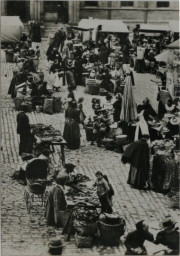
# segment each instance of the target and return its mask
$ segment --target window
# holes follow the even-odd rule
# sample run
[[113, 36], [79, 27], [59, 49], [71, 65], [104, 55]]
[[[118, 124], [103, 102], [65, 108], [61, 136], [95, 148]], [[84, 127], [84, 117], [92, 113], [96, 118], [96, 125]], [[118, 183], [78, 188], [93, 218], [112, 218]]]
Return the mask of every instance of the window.
[[169, 1], [157, 1], [157, 7], [161, 7], [159, 8], [164, 7], [169, 7]]
[[133, 7], [134, 3], [133, 1], [121, 1], [121, 7]]
[[85, 1], [85, 6], [88, 7], [92, 7], [90, 6], [94, 7], [97, 7], [98, 5], [98, 1]]

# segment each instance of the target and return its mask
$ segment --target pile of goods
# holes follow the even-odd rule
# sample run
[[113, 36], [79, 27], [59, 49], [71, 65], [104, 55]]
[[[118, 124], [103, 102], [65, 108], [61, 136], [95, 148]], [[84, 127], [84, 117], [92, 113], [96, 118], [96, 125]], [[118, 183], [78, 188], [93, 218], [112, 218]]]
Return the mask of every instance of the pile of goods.
[[86, 205], [82, 206], [84, 205], [82, 203], [81, 207], [77, 207], [77, 208], [74, 214], [74, 218], [75, 238], [76, 244], [78, 247], [89, 248], [87, 247], [92, 247], [93, 238], [97, 233], [97, 223], [99, 216], [99, 215], [96, 209], [86, 207]]
[[49, 126], [42, 124], [34, 124], [36, 125], [31, 125], [32, 132], [36, 137], [39, 144], [42, 142], [48, 143], [49, 142], [61, 142], [63, 139], [59, 130], [55, 130], [51, 125]]
[[174, 142], [171, 140], [156, 140], [152, 142], [152, 148], [154, 152], [155, 153], [159, 151], [163, 151], [166, 154], [170, 153], [173, 149], [174, 151], [175, 146], [176, 146]]
[[80, 202], [85, 203], [92, 206], [96, 206], [99, 207], [100, 203], [98, 198], [97, 195], [96, 190], [93, 188], [89, 188], [85, 185], [87, 184], [77, 184], [79, 185], [75, 187], [71, 187], [67, 193], [66, 194], [67, 200], [69, 201], [73, 201], [74, 203], [78, 203]]
[[77, 174], [72, 175], [74, 185], [75, 184], [82, 183], [83, 182], [90, 181], [90, 178], [85, 175], [77, 173]]

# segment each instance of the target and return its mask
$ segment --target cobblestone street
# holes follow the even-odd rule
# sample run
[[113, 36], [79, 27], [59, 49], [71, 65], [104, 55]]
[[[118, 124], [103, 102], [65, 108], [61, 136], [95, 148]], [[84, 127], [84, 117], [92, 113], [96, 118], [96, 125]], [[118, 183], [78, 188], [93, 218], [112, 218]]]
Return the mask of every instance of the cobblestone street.
[[[6, 63], [3, 50], [1, 53], [1, 114], [2, 146], [3, 148], [1, 157], [2, 161], [2, 188], [1, 193], [2, 197], [1, 212], [2, 256], [44, 256], [48, 255], [48, 239], [61, 234], [62, 229], [55, 229], [47, 226], [43, 215], [44, 211], [42, 206], [38, 205], [28, 214], [25, 203], [24, 196], [24, 187], [10, 177], [22, 162], [18, 154], [18, 137], [16, 131], [16, 119], [17, 111], [14, 110], [14, 104], [12, 98], [7, 93], [12, 75], [12, 71], [15, 66], [15, 63]], [[72, 151], [65, 149], [66, 162], [71, 162], [77, 166], [76, 171], [86, 175], [95, 181], [95, 172], [101, 171], [109, 177], [115, 191], [115, 195], [113, 199], [113, 208], [117, 212], [126, 220], [126, 231], [130, 231], [134, 229], [136, 221], [144, 219], [153, 222], [159, 222], [164, 217], [169, 214], [178, 219], [179, 210], [172, 210], [168, 208], [168, 198], [162, 194], [151, 191], [141, 191], [131, 188], [127, 183], [127, 179], [130, 166], [121, 164], [121, 154], [105, 150], [106, 149], [92, 146], [86, 140], [85, 135], [85, 131], [81, 128], [81, 149]], [[156, 80], [155, 75], [147, 74], [136, 74], [134, 71], [135, 82], [135, 86], [134, 90], [136, 102], [141, 103], [147, 96], [151, 101], [153, 106], [157, 111], [157, 87], [155, 83], [151, 82], [151, 79]], [[105, 247], [100, 245], [96, 245], [91, 249], [77, 249], [73, 236], [70, 241], [66, 243], [63, 255], [124, 255], [125, 251], [123, 243], [118, 247]], [[64, 111], [60, 113], [51, 115], [33, 112], [28, 114], [31, 124], [36, 123], [50, 124], [55, 128], [63, 132], [64, 120]], [[84, 97], [84, 111], [86, 116], [93, 115], [91, 104], [92, 96], [85, 93], [85, 88], [79, 85], [74, 93], [77, 98]], [[47, 42], [42, 40], [41, 47], [41, 55], [40, 68], [48, 74], [47, 69], [48, 65], [45, 55], [47, 47]], [[61, 90], [60, 94], [63, 100], [67, 95], [67, 88], [65, 85]], [[56, 154], [52, 160], [54, 164], [60, 162]]]

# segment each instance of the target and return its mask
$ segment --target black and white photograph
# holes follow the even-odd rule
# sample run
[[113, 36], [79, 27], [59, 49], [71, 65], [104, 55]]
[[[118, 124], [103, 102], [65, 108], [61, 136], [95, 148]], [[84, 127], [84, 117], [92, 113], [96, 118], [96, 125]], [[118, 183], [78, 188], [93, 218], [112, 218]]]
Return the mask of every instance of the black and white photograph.
[[180, 180], [180, 51], [179, 0], [151, 1], [146, 0], [128, 1], [91, 1], [1, 0], [1, 27], [0, 31], [1, 49], [0, 65], [1, 73], [0, 81], [1, 119], [1, 256], [48, 256], [53, 255], [76, 256], [100, 256], [147, 255], [151, 256], [180, 255], [179, 246], [180, 238], [179, 234], [180, 212], [179, 208]]

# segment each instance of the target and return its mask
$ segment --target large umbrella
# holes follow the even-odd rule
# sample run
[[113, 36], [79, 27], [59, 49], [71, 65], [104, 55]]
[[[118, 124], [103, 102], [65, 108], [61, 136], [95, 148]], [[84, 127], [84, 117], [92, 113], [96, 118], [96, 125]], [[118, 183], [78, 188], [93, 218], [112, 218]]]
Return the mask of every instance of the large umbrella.
[[132, 85], [132, 81], [130, 76], [127, 76], [125, 80], [125, 85], [124, 92], [122, 100], [122, 108], [120, 116], [120, 118], [123, 122], [124, 121], [128, 122], [133, 121], [137, 118], [137, 110], [134, 96], [133, 91]]
[[167, 48], [175, 49], [179, 49], [180, 47], [180, 39], [177, 40], [167, 46]]
[[167, 51], [165, 51], [161, 53], [156, 56], [155, 55], [155, 59], [159, 62], [163, 62], [167, 63], [168, 61], [168, 53], [170, 52]]

